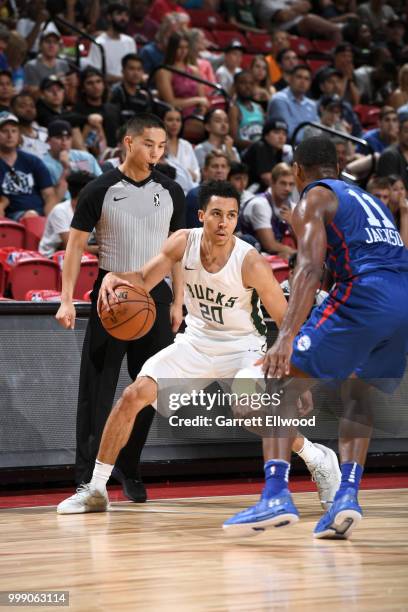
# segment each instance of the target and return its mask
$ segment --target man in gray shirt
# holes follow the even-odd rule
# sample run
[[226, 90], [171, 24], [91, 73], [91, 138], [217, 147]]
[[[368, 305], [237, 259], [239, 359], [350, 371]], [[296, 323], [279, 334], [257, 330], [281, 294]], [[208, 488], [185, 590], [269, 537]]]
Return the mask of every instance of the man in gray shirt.
[[47, 77], [54, 75], [62, 78], [69, 70], [68, 61], [57, 58], [61, 48], [60, 41], [60, 35], [53, 31], [47, 31], [41, 36], [40, 43], [40, 55], [34, 59], [26, 63], [25, 67], [26, 89], [35, 96], [38, 94], [41, 82]]

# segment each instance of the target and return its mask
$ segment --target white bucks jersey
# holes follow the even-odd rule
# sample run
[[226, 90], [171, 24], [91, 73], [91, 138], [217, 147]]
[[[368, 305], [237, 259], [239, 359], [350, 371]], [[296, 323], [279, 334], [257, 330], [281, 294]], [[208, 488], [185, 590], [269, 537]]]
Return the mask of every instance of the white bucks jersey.
[[207, 272], [201, 263], [200, 246], [203, 233], [202, 227], [190, 231], [182, 263], [185, 287], [184, 301], [188, 312], [186, 319], [187, 328], [185, 333], [190, 339], [199, 341], [196, 347], [208, 348], [218, 353], [249, 349], [258, 350], [265, 344], [266, 327], [263, 320], [258, 295], [254, 289], [244, 287], [242, 280], [242, 267], [245, 256], [253, 247], [236, 237], [234, 247], [227, 262], [222, 269], [214, 273]]

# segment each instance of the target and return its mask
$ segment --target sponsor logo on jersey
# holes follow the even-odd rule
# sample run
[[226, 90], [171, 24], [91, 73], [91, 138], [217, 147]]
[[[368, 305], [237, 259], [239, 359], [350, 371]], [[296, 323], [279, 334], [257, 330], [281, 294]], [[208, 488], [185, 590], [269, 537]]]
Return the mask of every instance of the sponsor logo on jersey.
[[159, 207], [160, 205], [160, 197], [159, 193], [155, 192], [153, 196], [154, 201], [154, 205], [155, 207]]
[[309, 336], [307, 335], [303, 335], [298, 339], [297, 343], [297, 347], [299, 351], [306, 351], [310, 348], [311, 344], [311, 340]]

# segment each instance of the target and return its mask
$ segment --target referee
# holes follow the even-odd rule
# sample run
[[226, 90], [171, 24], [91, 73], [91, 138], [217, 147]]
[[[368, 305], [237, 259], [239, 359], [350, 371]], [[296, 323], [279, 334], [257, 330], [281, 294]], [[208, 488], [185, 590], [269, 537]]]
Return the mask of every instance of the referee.
[[[154, 167], [163, 155], [166, 144], [166, 132], [163, 122], [154, 115], [138, 114], [128, 122], [124, 141], [126, 156], [123, 164], [93, 180], [81, 192], [72, 222], [63, 266], [61, 305], [55, 317], [64, 328], [74, 329], [76, 315], [73, 299], [73, 291], [79, 274], [81, 258], [87, 244], [90, 232], [95, 228], [99, 254], [99, 274], [93, 289], [91, 311], [82, 352], [78, 399], [76, 447], [76, 483], [90, 482], [103, 429], [112, 407], [122, 362], [126, 353], [129, 376], [134, 380], [143, 364], [149, 357], [170, 344], [182, 320], [183, 293], [180, 267], [173, 270], [173, 294], [164, 280], [151, 291], [157, 310], [156, 321], [150, 332], [141, 339], [127, 342], [114, 339], [103, 329], [97, 313], [97, 300], [101, 282], [105, 273], [139, 269], [152, 257], [158, 254], [163, 243], [169, 234], [185, 226], [185, 201], [183, 191], [177, 183], [157, 171]], [[154, 416], [154, 410], [150, 405], [139, 414], [128, 443], [119, 455], [113, 475], [122, 482], [125, 495], [134, 502], [145, 502], [146, 492], [140, 477], [140, 456]]]

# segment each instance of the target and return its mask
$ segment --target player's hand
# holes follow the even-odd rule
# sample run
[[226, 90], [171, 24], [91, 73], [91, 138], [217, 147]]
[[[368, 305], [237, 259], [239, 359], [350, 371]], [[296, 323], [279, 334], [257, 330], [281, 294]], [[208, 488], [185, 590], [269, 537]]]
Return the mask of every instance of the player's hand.
[[301, 394], [301, 395], [298, 399], [297, 403], [299, 416], [304, 417], [314, 409], [313, 398], [311, 391], [308, 390]]
[[98, 301], [97, 305], [98, 315], [100, 315], [102, 308], [109, 310], [111, 310], [111, 305], [120, 302], [115, 292], [115, 288], [120, 285], [124, 285], [126, 286], [133, 287], [133, 285], [127, 281], [124, 280], [115, 274], [110, 272], [104, 276], [99, 292]]
[[75, 325], [76, 313], [75, 307], [72, 302], [67, 303], [61, 303], [61, 304], [57, 312], [55, 317], [59, 324], [66, 329], [74, 329]]
[[170, 319], [173, 333], [177, 333], [183, 320], [183, 305], [181, 304], [172, 303], [170, 307]]
[[290, 374], [290, 362], [293, 350], [293, 339], [290, 337], [285, 337], [279, 338], [279, 336], [274, 344], [266, 353], [263, 359], [262, 368], [264, 373], [267, 378], [277, 378], [279, 379]]

